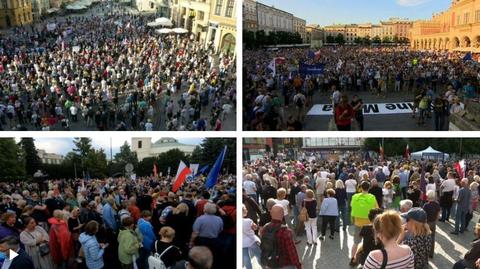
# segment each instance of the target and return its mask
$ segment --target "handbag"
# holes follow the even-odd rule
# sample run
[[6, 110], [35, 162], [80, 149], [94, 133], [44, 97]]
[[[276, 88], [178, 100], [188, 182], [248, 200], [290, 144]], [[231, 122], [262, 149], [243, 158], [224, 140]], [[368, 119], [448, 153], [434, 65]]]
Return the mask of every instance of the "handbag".
[[304, 222], [306, 222], [308, 219], [308, 212], [306, 208], [304, 207], [303, 207], [300, 212], [300, 213], [298, 217], [299, 221]]
[[50, 248], [48, 243], [42, 243], [38, 246], [39, 252], [42, 257], [48, 255], [50, 252]]
[[[48, 243], [44, 242], [37, 245], [39, 253], [42, 257], [48, 255], [50, 252], [50, 248]], [[30, 232], [26, 231], [32, 238], [33, 240], [37, 240], [36, 239]]]

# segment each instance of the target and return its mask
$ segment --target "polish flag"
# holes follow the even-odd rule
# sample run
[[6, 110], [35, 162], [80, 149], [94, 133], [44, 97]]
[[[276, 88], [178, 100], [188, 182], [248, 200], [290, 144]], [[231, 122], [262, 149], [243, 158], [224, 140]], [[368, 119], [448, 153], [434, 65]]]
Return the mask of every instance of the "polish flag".
[[407, 144], [405, 149], [404, 156], [405, 159], [410, 159], [410, 154], [409, 145]]
[[177, 191], [181, 186], [185, 180], [187, 176], [188, 175], [192, 173], [192, 172], [186, 165], [183, 161], [180, 161], [180, 162], [175, 179], [172, 189], [173, 192], [177, 192]]
[[461, 180], [462, 179], [465, 177], [466, 167], [466, 165], [465, 160], [462, 160], [454, 164], [454, 167], [457, 173]]
[[158, 175], [158, 171], [156, 163], [154, 163], [153, 166], [153, 172], [155, 177], [159, 176]]

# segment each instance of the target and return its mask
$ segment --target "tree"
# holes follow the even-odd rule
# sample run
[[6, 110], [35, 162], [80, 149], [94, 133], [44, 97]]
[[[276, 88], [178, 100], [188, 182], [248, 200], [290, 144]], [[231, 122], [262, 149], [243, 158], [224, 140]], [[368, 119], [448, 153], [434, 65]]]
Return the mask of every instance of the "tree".
[[341, 45], [345, 44], [345, 39], [343, 35], [344, 34], [339, 33], [335, 38], [335, 42]]
[[370, 36], [368, 35], [366, 36], [362, 39], [362, 43], [365, 45], [370, 45], [371, 43]]
[[363, 43], [363, 38], [359, 37], [355, 37], [354, 42], [357, 46], [358, 45], [362, 43]]
[[[148, 157], [146, 158], [145, 158], [139, 162], [138, 163], [136, 171], [137, 176], [141, 177], [154, 175], [153, 174], [153, 164], [156, 163], [157, 163], [157, 169], [158, 167], [158, 162], [157, 157]], [[165, 175], [165, 173], [161, 171], [159, 170], [158, 174], [159, 173], [160, 175], [160, 172]]]
[[267, 42], [267, 38], [265, 33], [264, 30], [260, 30], [255, 33], [256, 41], [257, 46], [260, 47], [265, 46]]
[[98, 150], [92, 149], [87, 155], [85, 161], [86, 172], [89, 177], [92, 178], [105, 178], [107, 175], [107, 160], [106, 155], [103, 149]]
[[212, 167], [221, 151], [223, 150], [225, 145], [227, 146], [227, 150], [222, 167], [224, 169], [230, 173], [236, 173], [236, 140], [233, 138], [205, 138], [205, 139], [200, 146], [201, 148], [201, 152], [200, 156], [192, 154], [192, 159], [195, 158], [201, 166], [208, 165]]
[[376, 36], [372, 39], [372, 43], [375, 44], [380, 44], [381, 43], [381, 39], [378, 35]]
[[393, 40], [392, 39], [393, 43], [397, 44], [400, 43], [400, 39], [399, 39], [398, 35], [394, 35]]
[[326, 43], [331, 43], [329, 44], [334, 43], [335, 43], [335, 38], [333, 36], [329, 35], [326, 37]]
[[254, 32], [245, 30], [243, 32], [243, 40], [245, 44], [247, 49], [253, 49], [258, 47], [258, 45], [256, 41], [255, 34]]
[[386, 36], [382, 39], [382, 43], [385, 44], [391, 43], [392, 41], [391, 37], [387, 36]]
[[0, 179], [5, 180], [15, 180], [24, 177], [26, 173], [25, 168], [25, 162], [22, 156], [22, 151], [13, 138], [0, 138]]
[[[187, 157], [184, 152], [183, 152], [178, 149], [172, 149], [168, 151], [160, 154], [159, 154], [157, 158], [157, 165], [158, 173], [162, 172], [164, 174], [162, 175], [167, 175], [169, 166], [170, 168], [170, 175], [174, 176], [178, 168], [178, 166], [180, 162], [180, 160], [184, 161], [187, 165], [189, 165], [189, 161]], [[154, 170], [153, 169], [153, 163], [151, 167], [150, 166], [150, 171]]]
[[25, 166], [26, 174], [29, 176], [33, 176], [34, 173], [38, 171], [41, 167], [42, 166], [40, 158], [38, 156], [37, 150], [34, 143], [34, 139], [30, 137], [26, 138], [21, 138], [21, 142], [20, 140], [19, 145], [20, 146], [23, 152], [23, 159], [24, 157], [26, 168]]
[[136, 152], [132, 152], [129, 145], [128, 144], [126, 140], [123, 145], [120, 148], [120, 152], [116, 154], [115, 153], [114, 159], [113, 161], [119, 166], [123, 168], [126, 164], [131, 163], [135, 168], [138, 162], [138, 161]]

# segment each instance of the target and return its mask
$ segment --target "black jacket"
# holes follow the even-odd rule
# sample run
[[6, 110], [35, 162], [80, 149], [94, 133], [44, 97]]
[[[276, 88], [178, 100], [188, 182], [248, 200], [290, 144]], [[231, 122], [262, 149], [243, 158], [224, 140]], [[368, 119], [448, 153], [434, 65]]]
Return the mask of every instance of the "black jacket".
[[24, 250], [20, 249], [19, 248], [18, 255], [18, 256], [13, 259], [11, 264], [9, 268], [12, 269], [16, 269], [35, 268], [35, 267], [31, 258], [30, 257]]

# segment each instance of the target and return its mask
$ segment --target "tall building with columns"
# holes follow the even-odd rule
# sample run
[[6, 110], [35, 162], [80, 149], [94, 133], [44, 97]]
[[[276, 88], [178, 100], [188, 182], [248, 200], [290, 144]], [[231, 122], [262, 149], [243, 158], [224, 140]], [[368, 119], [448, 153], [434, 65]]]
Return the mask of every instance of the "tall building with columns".
[[236, 0], [173, 0], [171, 8], [171, 18], [176, 27], [180, 27], [189, 30], [193, 34], [195, 39], [206, 46], [213, 45], [216, 51], [234, 53], [236, 40]]
[[465, 51], [480, 52], [480, 0], [452, 0], [450, 7], [445, 11], [433, 15], [431, 19], [427, 20], [421, 20], [415, 21], [410, 32], [411, 48], [419, 50], [437, 50], [460, 51]]

